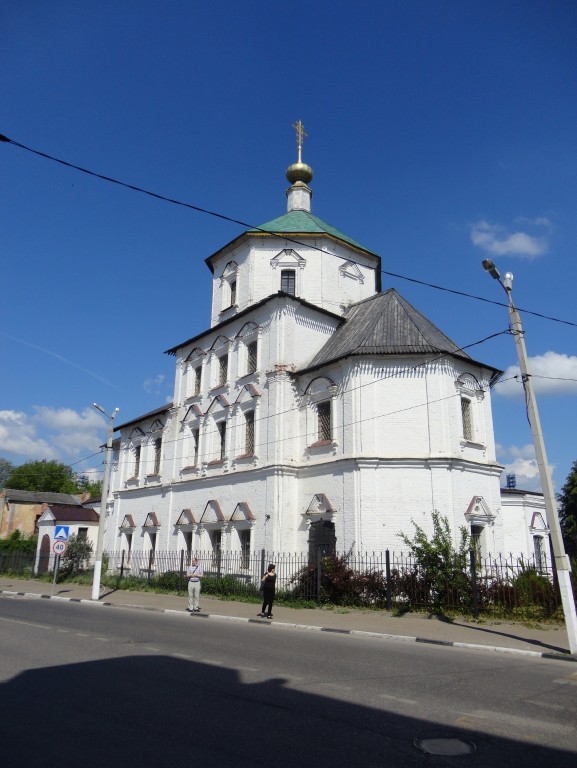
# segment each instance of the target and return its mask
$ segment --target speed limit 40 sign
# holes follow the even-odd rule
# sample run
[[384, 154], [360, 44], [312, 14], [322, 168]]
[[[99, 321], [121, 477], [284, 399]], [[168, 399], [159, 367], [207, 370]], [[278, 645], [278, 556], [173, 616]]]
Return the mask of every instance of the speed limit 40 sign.
[[55, 540], [52, 546], [53, 553], [57, 555], [61, 555], [65, 553], [67, 549], [67, 542], [63, 540]]

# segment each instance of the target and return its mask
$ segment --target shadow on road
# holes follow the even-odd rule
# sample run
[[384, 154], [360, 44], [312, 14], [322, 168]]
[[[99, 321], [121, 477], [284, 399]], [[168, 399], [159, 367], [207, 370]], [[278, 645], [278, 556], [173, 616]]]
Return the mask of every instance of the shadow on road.
[[[194, 765], [206, 768], [252, 768], [256, 766], [353, 767], [463, 766], [520, 768], [575, 767], [576, 754], [457, 727], [442, 727], [430, 722], [293, 689], [283, 678], [250, 684], [242, 681], [237, 672], [223, 667], [163, 656], [131, 655], [123, 658], [36, 669], [21, 674], [1, 686], [0, 757], [3, 768], [34, 768], [53, 764], [63, 768], [155, 768]], [[478, 751], [474, 757], [448, 757], [425, 755], [414, 748], [414, 739], [442, 737], [474, 742]]]

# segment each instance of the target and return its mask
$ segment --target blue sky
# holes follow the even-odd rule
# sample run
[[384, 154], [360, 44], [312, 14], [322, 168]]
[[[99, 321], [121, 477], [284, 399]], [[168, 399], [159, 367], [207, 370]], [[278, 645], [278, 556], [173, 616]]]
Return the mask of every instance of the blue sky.
[[[308, 135], [302, 158], [314, 168], [312, 212], [382, 256], [383, 276], [383, 288], [394, 287], [462, 347], [508, 328], [506, 308], [413, 283], [408, 277], [499, 302], [507, 297], [480, 264], [487, 256], [515, 276], [513, 295], [518, 306], [556, 319], [522, 315], [554, 485], [559, 490], [577, 456], [577, 315], [575, 304], [577, 225], [577, 4], [560, 0], [487, 1], [335, 0], [301, 4], [274, 2], [110, 0], [95, 2], [4, 0], [0, 28], [0, 133], [28, 147], [146, 189], [258, 226], [286, 211], [286, 167], [297, 159], [293, 123], [300, 118]], [[242, 227], [93, 178], [6, 143], [0, 143], [0, 248], [2, 253], [0, 455], [18, 464], [30, 459], [53, 458], [100, 473], [107, 421], [90, 406], [96, 400], [108, 411], [120, 407], [119, 424], [171, 400], [174, 358], [162, 352], [210, 326], [211, 275], [203, 260], [243, 231]], [[518, 487], [540, 487], [520, 384], [513, 378], [493, 391], [493, 407], [499, 460], [518, 475]], [[517, 358], [512, 336], [502, 335], [469, 350], [475, 358], [514, 375]]]

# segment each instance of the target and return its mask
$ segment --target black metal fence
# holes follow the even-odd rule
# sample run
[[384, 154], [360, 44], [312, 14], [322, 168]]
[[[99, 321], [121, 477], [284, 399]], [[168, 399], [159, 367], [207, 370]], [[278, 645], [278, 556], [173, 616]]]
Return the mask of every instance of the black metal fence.
[[[194, 553], [204, 570], [203, 588], [205, 592], [232, 595], [252, 595], [256, 593], [260, 579], [269, 563], [275, 563], [277, 574], [277, 591], [279, 598], [354, 606], [403, 610], [420, 609], [460, 611], [478, 615], [482, 612], [527, 615], [540, 618], [552, 617], [560, 609], [561, 601], [557, 583], [550, 561], [542, 554], [539, 559], [504, 556], [481, 558], [471, 550], [467, 567], [462, 569], [442, 567], [426, 570], [410, 555], [386, 551], [378, 553], [324, 554], [319, 551], [313, 559], [303, 553], [275, 553], [262, 550], [253, 554], [215, 551]], [[150, 582], [183, 589], [186, 581], [185, 575], [189, 554], [184, 551], [178, 552], [107, 552], [108, 573], [145, 579]]]
[[[420, 609], [519, 616], [537, 618], [553, 617], [560, 610], [561, 602], [558, 586], [550, 561], [542, 555], [539, 560], [501, 556], [480, 558], [471, 551], [468, 563], [462, 569], [440, 561], [426, 569], [410, 555], [386, 551], [381, 553], [324, 554], [320, 551], [312, 558], [300, 553], [244, 552], [217, 551], [194, 553], [204, 570], [203, 589], [205, 593], [233, 596], [256, 596], [260, 579], [270, 563], [275, 563], [277, 572], [277, 596], [279, 600], [310, 601], [315, 603], [403, 610]], [[171, 551], [106, 552], [104, 558], [103, 575], [114, 578], [120, 589], [125, 579], [169, 590], [183, 590], [186, 586], [186, 569], [190, 554], [183, 550], [179, 552]], [[10, 573], [16, 576], [32, 577], [46, 571], [48, 564], [37, 562], [34, 552], [0, 552], [0, 573]]]

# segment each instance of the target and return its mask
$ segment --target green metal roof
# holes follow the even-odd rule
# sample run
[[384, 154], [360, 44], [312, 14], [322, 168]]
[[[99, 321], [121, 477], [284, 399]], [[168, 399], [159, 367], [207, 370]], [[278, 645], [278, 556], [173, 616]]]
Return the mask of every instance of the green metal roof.
[[339, 239], [364, 251], [371, 254], [374, 253], [354, 240], [309, 212], [302, 210], [293, 210], [277, 218], [265, 223], [254, 229], [248, 230], [249, 233], [256, 233], [260, 232], [273, 233], [310, 234], [327, 234], [335, 238]]

